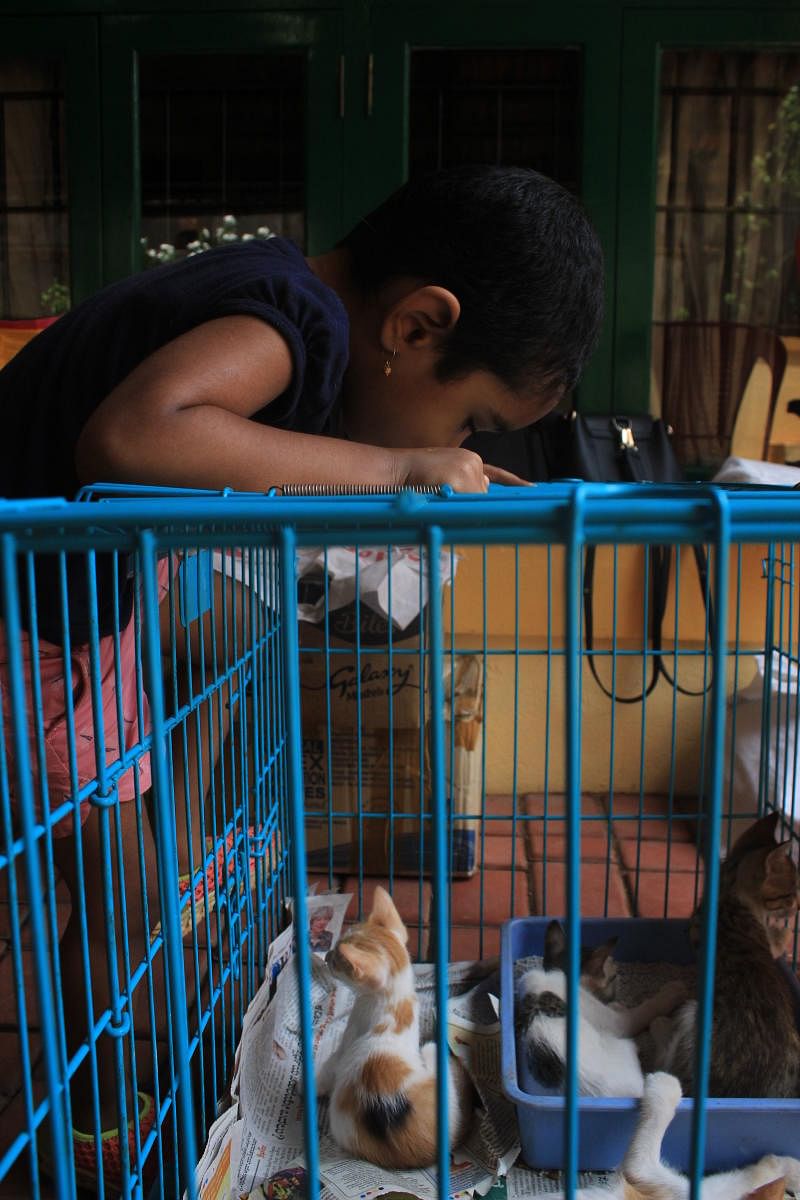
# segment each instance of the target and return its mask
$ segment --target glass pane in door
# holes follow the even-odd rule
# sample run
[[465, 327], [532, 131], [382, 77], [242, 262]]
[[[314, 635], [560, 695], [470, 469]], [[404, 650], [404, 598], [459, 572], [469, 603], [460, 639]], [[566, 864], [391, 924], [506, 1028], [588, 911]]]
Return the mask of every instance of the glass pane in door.
[[146, 240], [143, 264], [161, 259], [183, 255], [198, 247], [245, 236], [259, 236], [266, 229], [305, 245], [305, 55], [301, 51], [251, 54], [207, 54], [141, 55], [139, 69], [140, 102], [141, 234]]
[[652, 405], [675, 427], [675, 445], [685, 465], [694, 473], [709, 474], [731, 452], [754, 458], [782, 456], [777, 446], [795, 441], [800, 459], [800, 421], [785, 412], [786, 388], [800, 396], [800, 52], [677, 50], [662, 55], [655, 228], [656, 238], [653, 310]]
[[414, 49], [411, 53], [409, 163], [409, 174], [460, 164], [487, 163], [528, 166], [548, 174], [577, 194], [580, 187], [580, 155], [581, 51], [575, 48], [463, 49]]
[[69, 263], [68, 197], [65, 146], [63, 73], [61, 62], [31, 58], [0, 56], [0, 319], [28, 319], [61, 311], [68, 305]]

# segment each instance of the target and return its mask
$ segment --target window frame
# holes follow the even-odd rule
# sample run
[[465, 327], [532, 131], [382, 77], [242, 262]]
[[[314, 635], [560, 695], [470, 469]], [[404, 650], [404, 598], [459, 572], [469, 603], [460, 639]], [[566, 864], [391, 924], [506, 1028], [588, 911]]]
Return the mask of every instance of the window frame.
[[336, 98], [342, 40], [341, 14], [334, 12], [239, 12], [198, 14], [188, 19], [179, 13], [108, 16], [102, 19], [103, 159], [105, 192], [103, 209], [104, 273], [107, 283], [141, 269], [140, 224], [141, 196], [138, 121], [138, 54], [247, 53], [302, 49], [307, 57], [306, 158], [306, 220], [308, 251], [311, 255], [328, 248], [341, 232], [343, 118]]
[[[376, 166], [369, 179], [357, 176], [358, 189], [348, 177], [345, 192], [345, 212], [353, 219], [407, 179], [409, 126], [410, 58], [412, 48], [455, 49], [581, 48], [583, 57], [580, 166], [582, 200], [601, 238], [606, 262], [606, 292], [608, 313], [598, 347], [589, 364], [575, 399], [582, 411], [605, 411], [610, 407], [612, 394], [612, 303], [616, 254], [616, 166], [618, 155], [620, 33], [622, 12], [584, 3], [566, 11], [515, 5], [474, 8], [446, 2], [433, 7], [422, 4], [377, 7], [372, 10], [370, 25], [370, 47], [373, 57], [373, 105], [369, 121], [362, 121], [364, 143], [360, 154]], [[360, 212], [353, 211], [360, 197]]]
[[4, 56], [60, 60], [63, 64], [69, 256], [69, 284], [72, 305], [79, 302], [97, 290], [102, 285], [102, 233], [99, 66], [98, 23], [94, 17], [77, 16], [49, 16], [44, 20], [32, 17], [0, 16], [0, 44]]
[[651, 334], [655, 268], [656, 187], [661, 55], [663, 50], [800, 50], [800, 24], [796, 10], [745, 10], [710, 8], [683, 10], [660, 8], [625, 12], [621, 94], [617, 264], [614, 321], [614, 379], [618, 410], [648, 412], [650, 405]]

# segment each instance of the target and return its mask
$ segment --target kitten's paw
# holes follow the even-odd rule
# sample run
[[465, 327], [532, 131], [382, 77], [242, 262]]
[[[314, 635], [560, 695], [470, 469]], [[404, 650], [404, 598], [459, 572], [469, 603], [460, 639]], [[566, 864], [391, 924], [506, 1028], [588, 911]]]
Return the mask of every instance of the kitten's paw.
[[686, 984], [680, 980], [673, 980], [666, 984], [658, 993], [658, 998], [663, 1006], [664, 1012], [671, 1012], [688, 999], [689, 993]]
[[675, 1108], [682, 1098], [682, 1091], [680, 1082], [675, 1076], [663, 1071], [658, 1071], [646, 1075], [644, 1083], [644, 1095], [652, 1100], [658, 1100]]
[[774, 1169], [775, 1178], [784, 1177], [787, 1189], [800, 1194], [800, 1160], [792, 1157], [773, 1155], [768, 1155], [761, 1161], [765, 1166], [769, 1165], [770, 1175]]

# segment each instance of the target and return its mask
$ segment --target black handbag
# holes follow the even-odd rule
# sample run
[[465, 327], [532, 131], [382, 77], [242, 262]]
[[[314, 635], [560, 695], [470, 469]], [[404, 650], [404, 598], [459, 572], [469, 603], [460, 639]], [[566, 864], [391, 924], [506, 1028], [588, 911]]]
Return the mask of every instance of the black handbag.
[[[573, 477], [591, 482], [632, 482], [679, 483], [684, 477], [671, 443], [669, 429], [662, 421], [643, 413], [629, 416], [572, 413], [553, 413], [518, 435], [481, 435], [466, 443], [485, 458], [534, 482]], [[585, 551], [583, 582], [584, 638], [590, 670], [600, 689], [615, 702], [628, 704], [637, 703], [652, 693], [661, 676], [682, 695], [699, 696], [710, 690], [711, 682], [697, 691], [679, 685], [664, 663], [662, 629], [666, 608], [673, 547], [654, 545], [649, 548], [651, 672], [643, 692], [623, 697], [602, 682], [594, 660], [594, 587], [596, 548], [590, 545]], [[708, 562], [703, 546], [693, 546], [709, 634], [713, 626], [713, 612], [708, 584]]]

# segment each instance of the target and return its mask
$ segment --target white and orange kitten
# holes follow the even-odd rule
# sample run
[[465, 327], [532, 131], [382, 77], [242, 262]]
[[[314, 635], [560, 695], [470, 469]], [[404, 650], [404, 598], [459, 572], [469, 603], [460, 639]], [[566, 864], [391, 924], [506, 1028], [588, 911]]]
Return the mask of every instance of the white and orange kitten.
[[[680, 1082], [674, 1076], [658, 1071], [645, 1077], [639, 1122], [621, 1167], [608, 1184], [576, 1191], [576, 1200], [690, 1200], [690, 1184], [687, 1178], [660, 1161], [662, 1141], [681, 1098]], [[701, 1200], [783, 1200], [785, 1189], [800, 1190], [800, 1160], [768, 1154], [756, 1163], [740, 1169], [709, 1176], [702, 1181]], [[547, 1200], [563, 1200], [563, 1194], [550, 1193]]]
[[[388, 1168], [428, 1167], [436, 1161], [437, 1148], [436, 1089], [436, 1045], [432, 1042], [420, 1047], [418, 1005], [411, 962], [406, 946], [408, 934], [389, 894], [378, 885], [368, 921], [349, 930], [325, 958], [334, 977], [355, 991], [355, 1000], [339, 1047], [317, 1069], [318, 1093], [330, 1096], [330, 1131], [337, 1144], [357, 1156]], [[467, 1131], [471, 1119], [472, 1085], [460, 1063], [451, 1056], [449, 1062], [449, 1122], [451, 1147], [456, 1146]]]

